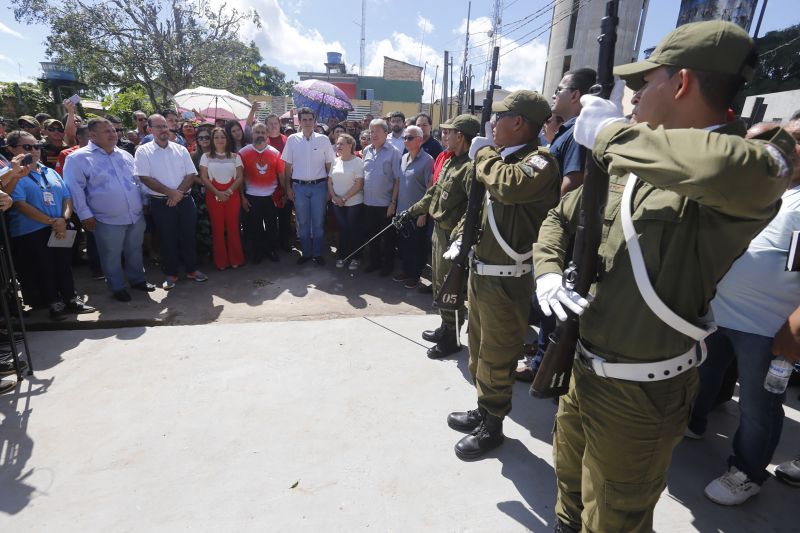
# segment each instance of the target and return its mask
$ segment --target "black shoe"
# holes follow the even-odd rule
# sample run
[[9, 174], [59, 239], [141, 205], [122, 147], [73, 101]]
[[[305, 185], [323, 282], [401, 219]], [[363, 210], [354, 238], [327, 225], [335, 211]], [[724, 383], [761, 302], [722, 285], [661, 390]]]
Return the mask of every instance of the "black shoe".
[[470, 434], [462, 438], [455, 446], [455, 452], [458, 457], [463, 460], [470, 460], [479, 458], [488, 452], [502, 444], [504, 437], [502, 430], [503, 420], [486, 412], [483, 419], [478, 427]]
[[66, 319], [66, 309], [65, 305], [61, 302], [57, 302], [50, 305], [49, 312], [51, 320], [60, 321]]
[[449, 427], [455, 430], [465, 432], [471, 432], [477, 428], [483, 419], [484, 411], [479, 408], [463, 412], [455, 412], [448, 414], [447, 421]]
[[8, 392], [13, 391], [16, 387], [17, 382], [14, 380], [0, 380], [0, 394]]
[[579, 533], [579, 528], [574, 528], [564, 523], [564, 522], [557, 518], [556, 523], [554, 529], [554, 533]]
[[364, 270], [365, 273], [370, 273], [378, 270], [381, 268], [380, 265], [376, 264], [369, 264]]
[[277, 252], [273, 250], [267, 254], [268, 259], [272, 262], [279, 262], [280, 260]]
[[457, 344], [455, 337], [456, 333], [453, 329], [446, 328], [442, 335], [442, 339], [434, 346], [427, 350], [427, 354], [428, 358], [435, 359], [439, 359], [461, 351], [462, 347]]
[[156, 286], [154, 284], [147, 282], [142, 282], [130, 286], [132, 287], [130, 288], [144, 292], [153, 292], [156, 290]]
[[129, 293], [124, 289], [120, 290], [113, 293], [113, 297], [117, 300], [121, 302], [129, 302], [131, 301], [131, 297]]
[[432, 294], [433, 292], [433, 288], [432, 284], [420, 284], [418, 288], [417, 287], [418, 292], [425, 294]]
[[422, 338], [427, 341], [437, 343], [442, 339], [445, 329], [444, 323], [433, 330], [425, 330], [422, 334]]
[[291, 244], [287, 243], [285, 243], [281, 245], [280, 248], [286, 252], [292, 252], [293, 248]]
[[297, 261], [297, 265], [302, 265], [310, 261], [311, 259], [311, 257], [307, 256], [300, 256]]
[[83, 314], [95, 312], [96, 310], [95, 308], [84, 303], [80, 297], [74, 297], [70, 302], [66, 304], [66, 311], [72, 313], [79, 314]]
[[[13, 358], [10, 358], [0, 361], [0, 376], [7, 376], [16, 374]], [[24, 372], [28, 367], [27, 363], [21, 359], [19, 360], [20, 368], [20, 374], [24, 373]]]
[[315, 264], [319, 266], [323, 266], [325, 265], [325, 261], [323, 257], [321, 256], [316, 256], [312, 259]]

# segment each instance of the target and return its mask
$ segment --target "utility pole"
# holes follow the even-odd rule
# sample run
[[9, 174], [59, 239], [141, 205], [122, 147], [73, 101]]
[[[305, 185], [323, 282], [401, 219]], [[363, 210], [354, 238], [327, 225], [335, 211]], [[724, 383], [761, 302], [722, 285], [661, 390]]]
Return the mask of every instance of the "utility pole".
[[763, 0], [763, 1], [758, 19], [753, 37], [753, 40], [757, 38], [759, 34], [763, 18], [768, 0]]
[[[447, 112], [448, 119], [450, 118], [449, 115], [451, 111], [451, 103], [453, 99], [453, 64], [454, 62], [451, 56], [449, 66], [450, 70], [449, 71], [449, 93], [448, 91], [449, 98]], [[459, 97], [460, 99], [460, 94]]]
[[466, 79], [467, 73], [467, 63], [469, 43], [469, 28], [471, 12], [471, 0], [468, 4], [468, 9], [465, 40], [464, 51], [464, 55], [461, 70], [461, 78], [459, 86], [459, 94], [458, 98], [459, 110], [459, 114], [463, 114], [464, 112], [467, 90], [467, 83]]
[[438, 70], [439, 66], [436, 65], [435, 73], [432, 82], [431, 100], [430, 103], [429, 114], [431, 115], [431, 119], [433, 119], [433, 112], [435, 100], [435, 86], [438, 76]]
[[365, 54], [366, 32], [366, 0], [362, 0], [362, 9], [361, 28], [360, 51], [360, 60], [359, 75], [364, 77], [365, 73], [364, 70]]
[[447, 102], [449, 97], [448, 90], [448, 76], [449, 56], [449, 52], [445, 50], [444, 55], [443, 84], [442, 95], [440, 110], [440, 122], [443, 122], [447, 120], [448, 109], [447, 108]]
[[[491, 57], [492, 52], [496, 46], [499, 46], [499, 34], [502, 21], [503, 0], [495, 0], [492, 15], [492, 27], [490, 31], [489, 56]], [[489, 77], [491, 69], [487, 68], [484, 74], [484, 84], [487, 88], [490, 82]], [[487, 66], [490, 64], [490, 60], [486, 62]], [[499, 71], [499, 60], [498, 62], [498, 73]], [[499, 79], [499, 74], [495, 76]]]

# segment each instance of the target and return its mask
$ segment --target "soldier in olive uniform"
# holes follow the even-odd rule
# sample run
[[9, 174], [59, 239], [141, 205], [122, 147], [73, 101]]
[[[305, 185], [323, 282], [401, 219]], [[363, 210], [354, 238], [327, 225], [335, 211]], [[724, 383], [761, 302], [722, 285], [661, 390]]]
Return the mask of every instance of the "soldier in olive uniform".
[[[486, 137], [476, 137], [472, 142], [469, 154], [474, 161], [476, 178], [486, 186], [486, 196], [481, 200], [480, 238], [473, 248], [468, 284], [469, 318], [468, 336], [469, 350], [469, 370], [477, 387], [478, 409], [452, 413], [447, 417], [450, 428], [471, 433], [456, 443], [455, 452], [460, 459], [475, 459], [503, 442], [502, 421], [511, 409], [513, 374], [525, 340], [533, 281], [531, 259], [533, 242], [548, 211], [558, 203], [561, 178], [557, 163], [547, 150], [538, 146], [538, 132], [551, 113], [548, 101], [536, 92], [521, 90], [512, 93], [494, 106], [494, 140], [489, 127]], [[454, 257], [460, 249], [460, 239], [453, 243], [445, 257]], [[461, 234], [460, 227], [453, 234]]]
[[[450, 122], [441, 124], [439, 128], [451, 130], [446, 148], [454, 154], [444, 164], [437, 181], [419, 202], [409, 208], [408, 213], [414, 218], [428, 213], [435, 221], [432, 242], [432, 251], [433, 295], [437, 295], [445, 277], [451, 268], [452, 262], [442, 257], [451, 244], [451, 233], [456, 227], [466, 211], [467, 203], [467, 190], [474, 168], [468, 154], [471, 141], [480, 132], [480, 122], [475, 116], [464, 114], [456, 117]], [[436, 359], [460, 351], [457, 329], [464, 322], [465, 310], [463, 306], [457, 311], [440, 309], [441, 324], [437, 329], [424, 331], [422, 335], [424, 340], [438, 343], [428, 350], [428, 357]]]
[[[789, 177], [794, 140], [779, 127], [769, 131], [761, 141], [745, 140], [742, 122], [726, 123], [726, 111], [743, 82], [752, 76], [756, 56], [753, 42], [745, 31], [729, 22], [714, 21], [687, 24], [669, 33], [647, 60], [614, 69], [634, 91], [634, 125], [623, 120], [620, 104], [588, 95], [581, 98], [583, 110], [575, 126], [575, 140], [592, 150], [593, 158], [611, 175], [598, 260], [599, 270], [591, 304], [563, 286], [561, 277], [567, 244], [578, 223], [581, 188], [567, 194], [545, 220], [534, 248], [536, 294], [544, 312], [567, 318], [562, 305], [581, 313], [580, 337], [568, 393], [560, 399], [553, 444], [558, 493], [556, 531], [651, 532], [654, 507], [664, 487], [673, 449], [684, 434], [698, 381], [696, 368], [703, 356], [702, 338], [713, 328], [706, 317], [716, 284], [752, 239], [776, 214]], [[622, 82], [614, 90], [621, 103]]]

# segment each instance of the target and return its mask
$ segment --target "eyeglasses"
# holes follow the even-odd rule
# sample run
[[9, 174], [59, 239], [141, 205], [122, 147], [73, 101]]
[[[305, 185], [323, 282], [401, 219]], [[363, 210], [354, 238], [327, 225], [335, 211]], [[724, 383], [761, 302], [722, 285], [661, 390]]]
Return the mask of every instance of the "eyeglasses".
[[118, 134], [120, 134], [124, 133], [124, 129], [116, 129], [115, 127], [114, 131]]
[[35, 149], [38, 150], [42, 149], [44, 145], [40, 143], [36, 143], [38, 144], [25, 144], [11, 145], [11, 147], [20, 147], [25, 151], [29, 152]]
[[417, 138], [419, 138], [419, 136], [404, 136], [403, 139], [405, 141], [411, 141]]
[[516, 116], [516, 114], [510, 111], [504, 111], [502, 112], [498, 112], [494, 113], [492, 120], [492, 122], [497, 122], [501, 119], [507, 116]]
[[196, 137], [197, 140], [202, 141], [207, 141], [211, 139], [211, 137], [207, 135], [200, 135]]
[[57, 132], [64, 133], [64, 128], [58, 127], [49, 127], [48, 126], [47, 131], [52, 132]]
[[554, 95], [558, 95], [561, 91], [566, 90], [574, 91], [578, 89], [571, 87], [563, 87], [559, 86], [555, 89], [554, 94]]
[[138, 122], [142, 122], [146, 121], [146, 117], [138, 117], [140, 118], [136, 118], [137, 123]]

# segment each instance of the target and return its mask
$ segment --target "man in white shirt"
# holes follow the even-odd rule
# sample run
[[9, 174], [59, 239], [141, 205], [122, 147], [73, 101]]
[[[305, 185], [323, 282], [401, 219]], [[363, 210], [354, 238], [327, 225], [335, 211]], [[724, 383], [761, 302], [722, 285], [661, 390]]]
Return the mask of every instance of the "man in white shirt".
[[283, 185], [289, 199], [294, 202], [298, 236], [300, 240], [302, 256], [297, 261], [298, 266], [312, 259], [316, 265], [324, 265], [323, 252], [325, 215], [327, 203], [327, 182], [331, 166], [335, 157], [329, 138], [314, 131], [316, 117], [313, 111], [305, 106], [296, 111], [300, 121], [301, 131], [288, 137], [281, 157], [285, 164], [284, 181]]
[[402, 154], [404, 153], [405, 149], [403, 134], [405, 126], [405, 116], [402, 112], [396, 111], [390, 114], [388, 122], [391, 131], [386, 140], [386, 141], [398, 150]]
[[149, 198], [150, 211], [161, 243], [162, 268], [167, 278], [161, 286], [166, 290], [174, 289], [178, 271], [178, 247], [180, 246], [181, 256], [188, 278], [197, 282], [205, 282], [208, 277], [197, 269], [195, 234], [196, 230], [196, 208], [193, 200], [188, 193], [196, 176], [196, 169], [186, 148], [169, 140], [170, 134], [168, 123], [162, 115], [155, 114], [148, 117], [148, 125], [154, 136], [153, 142], [140, 145], [135, 154], [134, 172], [142, 182], [144, 194]]

